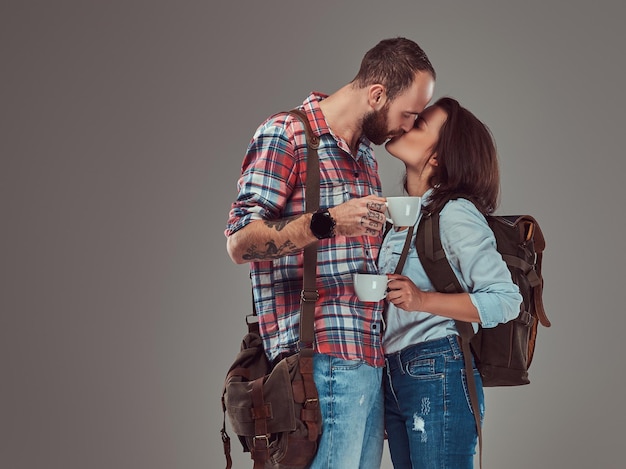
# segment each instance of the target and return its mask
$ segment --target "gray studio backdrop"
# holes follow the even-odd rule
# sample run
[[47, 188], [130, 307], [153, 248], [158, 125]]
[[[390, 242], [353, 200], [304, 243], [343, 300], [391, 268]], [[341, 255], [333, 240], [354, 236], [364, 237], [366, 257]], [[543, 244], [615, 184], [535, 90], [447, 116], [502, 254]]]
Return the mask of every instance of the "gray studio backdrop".
[[[1, 83], [0, 110], [1, 295], [0, 302], [0, 467], [8, 469], [212, 469], [224, 467], [219, 431], [222, 419], [220, 397], [225, 371], [238, 350], [251, 300], [246, 266], [235, 266], [227, 257], [223, 232], [246, 145], [255, 129], [268, 114], [298, 105], [313, 90], [331, 93], [354, 77], [363, 54], [383, 37], [406, 36], [422, 44], [438, 72], [435, 96], [453, 95], [490, 126], [498, 144], [503, 176], [501, 213], [533, 213], [541, 223], [548, 243], [545, 258], [545, 305], [554, 327], [541, 330], [529, 387], [488, 390], [484, 442], [484, 468], [623, 468], [625, 406], [622, 399], [624, 311], [623, 181], [626, 167], [623, 148], [625, 95], [623, 8], [619, 2], [481, 1], [396, 2], [326, 1], [153, 2], [129, 1], [3, 2], [0, 8]], [[386, 195], [398, 194], [403, 168], [380, 147], [377, 152]], [[252, 467], [249, 459], [233, 440], [235, 468]], [[392, 467], [387, 452], [382, 467]]]

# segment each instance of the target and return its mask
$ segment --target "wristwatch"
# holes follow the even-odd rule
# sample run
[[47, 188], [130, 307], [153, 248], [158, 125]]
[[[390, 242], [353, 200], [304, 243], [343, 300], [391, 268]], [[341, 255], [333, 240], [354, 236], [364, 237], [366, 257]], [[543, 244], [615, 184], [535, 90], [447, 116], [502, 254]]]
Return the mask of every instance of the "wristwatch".
[[335, 234], [334, 230], [335, 226], [335, 221], [327, 209], [319, 209], [313, 213], [310, 224], [310, 228], [312, 233], [319, 239], [323, 239], [332, 238]]

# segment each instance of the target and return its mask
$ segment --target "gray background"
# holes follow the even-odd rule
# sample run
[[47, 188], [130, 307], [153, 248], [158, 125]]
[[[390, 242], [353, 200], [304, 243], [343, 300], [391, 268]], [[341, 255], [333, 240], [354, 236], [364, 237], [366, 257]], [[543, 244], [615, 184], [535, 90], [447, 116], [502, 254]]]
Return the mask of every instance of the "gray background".
[[[382, 38], [397, 36], [413, 38], [427, 51], [439, 75], [434, 96], [453, 95], [489, 125], [497, 140], [502, 166], [502, 213], [532, 213], [540, 222], [548, 242], [545, 258], [545, 305], [554, 327], [541, 329], [529, 387], [487, 390], [484, 468], [623, 468], [624, 420], [623, 389], [624, 280], [623, 207], [625, 93], [623, 8], [619, 2], [480, 1], [396, 2], [202, 1], [126, 1], [3, 2], [0, 11], [1, 84], [0, 195], [1, 206], [0, 389], [0, 467], [9, 469], [60, 468], [67, 469], [199, 469], [224, 467], [219, 431], [222, 419], [220, 397], [225, 372], [238, 350], [250, 304], [248, 268], [232, 264], [225, 251], [224, 227], [246, 145], [256, 127], [268, 114], [298, 105], [313, 90], [331, 93], [354, 77], [363, 54]], [[386, 195], [397, 195], [403, 168], [380, 148], [376, 149]], [[252, 466], [233, 440], [235, 468]], [[382, 467], [392, 467], [387, 454]]]

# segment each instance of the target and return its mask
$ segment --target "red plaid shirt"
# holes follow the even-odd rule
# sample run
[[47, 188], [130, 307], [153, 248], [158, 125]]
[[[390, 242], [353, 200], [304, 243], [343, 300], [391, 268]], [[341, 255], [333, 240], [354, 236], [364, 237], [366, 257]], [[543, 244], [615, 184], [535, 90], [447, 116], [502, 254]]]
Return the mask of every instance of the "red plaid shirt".
[[[348, 360], [363, 360], [373, 366], [383, 366], [383, 352], [381, 342], [381, 322], [383, 303], [366, 303], [358, 301], [353, 288], [352, 274], [356, 272], [375, 272], [381, 237], [352, 237], [336, 236], [331, 239], [320, 240], [318, 247], [317, 286], [320, 296], [316, 304], [315, 323], [316, 351]], [[270, 117], [258, 128], [249, 145], [242, 167], [242, 174], [238, 182], [238, 196], [231, 209], [225, 235], [229, 235], [258, 219], [280, 219], [303, 213], [306, 166], [305, 131], [298, 118], [280, 112]], [[271, 359], [284, 352], [288, 353], [296, 350], [299, 333], [300, 294], [302, 289], [303, 257], [301, 252], [270, 261], [254, 262], [250, 264], [255, 305], [266, 351]], [[313, 92], [301, 106], [307, 114], [314, 133], [320, 137], [319, 155], [320, 165], [320, 208], [334, 207], [353, 198], [372, 194], [381, 195], [381, 183], [377, 172], [378, 166], [369, 141], [362, 137], [356, 157], [352, 155], [346, 142], [333, 135], [326, 123], [318, 103], [324, 96]]]

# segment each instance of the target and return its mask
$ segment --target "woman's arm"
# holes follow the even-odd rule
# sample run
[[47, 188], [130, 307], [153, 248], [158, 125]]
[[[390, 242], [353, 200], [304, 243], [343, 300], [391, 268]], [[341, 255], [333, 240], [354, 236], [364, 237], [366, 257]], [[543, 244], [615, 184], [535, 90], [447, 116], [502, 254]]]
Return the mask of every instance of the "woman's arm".
[[467, 293], [450, 293], [428, 292], [421, 290], [407, 277], [390, 274], [388, 300], [398, 307], [408, 311], [422, 311], [458, 320], [480, 323], [484, 327], [491, 327], [514, 318], [519, 314], [519, 306], [522, 299], [517, 285], [513, 283], [508, 269], [496, 247], [495, 237], [484, 217], [470, 201], [462, 199], [449, 202], [441, 212], [440, 218], [441, 240], [447, 258], [461, 285], [466, 289]]
[[421, 290], [407, 277], [396, 274], [387, 274], [390, 281], [388, 285], [389, 291], [387, 295], [387, 300], [391, 302], [396, 306], [406, 311], [422, 311], [441, 316], [468, 322], [481, 322], [476, 306], [473, 304], [468, 293], [453, 293], [425, 292]]

